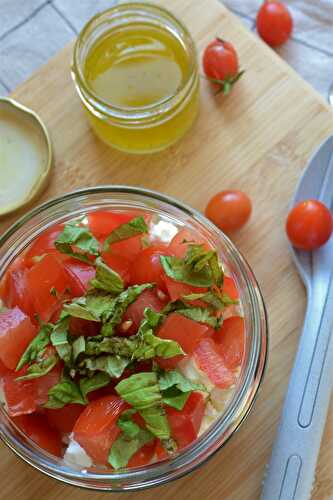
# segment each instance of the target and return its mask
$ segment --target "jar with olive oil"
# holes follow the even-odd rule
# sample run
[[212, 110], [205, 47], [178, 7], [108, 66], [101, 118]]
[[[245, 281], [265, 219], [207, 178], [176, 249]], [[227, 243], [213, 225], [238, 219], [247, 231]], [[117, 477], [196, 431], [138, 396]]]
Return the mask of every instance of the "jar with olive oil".
[[83, 29], [75, 43], [72, 71], [73, 79], [93, 129], [100, 138], [110, 145], [122, 151], [133, 153], [149, 153], [162, 150], [179, 140], [191, 127], [197, 115], [199, 100], [199, 76], [194, 43], [186, 27], [165, 9], [146, 3], [126, 3], [112, 8], [92, 18]]

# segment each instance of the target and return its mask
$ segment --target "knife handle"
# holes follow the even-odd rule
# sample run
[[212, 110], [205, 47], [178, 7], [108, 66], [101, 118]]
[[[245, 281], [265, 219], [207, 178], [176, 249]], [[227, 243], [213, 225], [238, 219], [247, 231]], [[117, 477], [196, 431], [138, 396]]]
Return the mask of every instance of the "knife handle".
[[309, 290], [307, 312], [298, 350], [293, 368], [278, 430], [264, 484], [261, 500], [306, 500], [310, 499], [317, 459], [327, 414], [333, 382], [333, 342], [331, 333], [333, 329], [333, 280], [331, 275], [325, 300], [319, 300], [314, 291]]

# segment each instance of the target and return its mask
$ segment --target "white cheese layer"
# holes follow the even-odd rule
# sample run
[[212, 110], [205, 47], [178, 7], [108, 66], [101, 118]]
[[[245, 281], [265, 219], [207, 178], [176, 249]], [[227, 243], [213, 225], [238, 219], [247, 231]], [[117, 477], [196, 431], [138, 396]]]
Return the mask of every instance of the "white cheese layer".
[[79, 468], [79, 469], [83, 468], [87, 468], [92, 467], [93, 463], [90, 457], [85, 451], [75, 440], [71, 439], [65, 453], [64, 458], [64, 462], [73, 467]]

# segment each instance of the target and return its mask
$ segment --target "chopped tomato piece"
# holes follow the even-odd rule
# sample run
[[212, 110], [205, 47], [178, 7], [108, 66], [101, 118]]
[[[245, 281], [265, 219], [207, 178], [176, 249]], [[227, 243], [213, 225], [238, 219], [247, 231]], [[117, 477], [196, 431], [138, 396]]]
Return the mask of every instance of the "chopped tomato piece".
[[98, 238], [109, 236], [111, 232], [115, 229], [120, 225], [125, 224], [132, 220], [137, 215], [134, 213], [121, 213], [106, 211], [101, 210], [101, 211], [92, 212], [88, 214], [88, 225], [90, 230], [95, 237]]
[[[32, 301], [36, 312], [43, 321], [48, 321], [57, 308], [59, 301], [59, 297], [64, 296], [65, 292], [70, 286], [70, 280], [68, 274], [65, 270], [63, 264], [54, 255], [50, 254], [44, 257], [37, 263], [31, 267], [27, 274], [27, 284], [28, 288], [27, 292], [32, 296]], [[51, 293], [53, 289], [57, 290], [55, 295]]]
[[80, 415], [73, 429], [74, 438], [85, 450], [90, 457], [98, 464], [107, 464], [109, 452], [113, 442], [118, 437], [120, 430], [116, 423], [118, 418], [122, 411], [129, 407], [127, 404], [117, 396], [109, 395], [91, 402], [89, 404]]
[[73, 335], [94, 336], [99, 334], [101, 327], [101, 323], [93, 321], [86, 320], [84, 319], [71, 317], [69, 325], [70, 333]]
[[26, 266], [30, 267], [35, 264], [34, 257], [38, 256], [39, 257], [47, 253], [59, 253], [55, 247], [54, 243], [55, 241], [63, 230], [63, 225], [59, 224], [53, 226], [47, 230], [42, 233], [38, 238], [34, 240], [28, 249], [24, 256], [24, 261]]
[[164, 448], [160, 440], [158, 438], [156, 441], [155, 453], [158, 460], [163, 460], [168, 458], [168, 454]]
[[224, 279], [223, 289], [222, 289], [224, 294], [225, 292], [230, 298], [234, 300], [238, 300], [239, 299], [239, 295], [237, 287], [235, 281], [230, 277], [225, 276]]
[[17, 307], [0, 313], [0, 358], [6, 367], [10, 369], [15, 369], [21, 356], [30, 342], [35, 336], [37, 332], [36, 328], [32, 323], [29, 317], [25, 314]]
[[131, 284], [155, 283], [159, 289], [166, 291], [166, 287], [164, 279], [165, 275], [162, 265], [160, 261], [160, 256], [169, 255], [168, 246], [156, 245], [143, 249], [137, 256], [133, 262], [130, 270], [131, 280]]
[[0, 378], [7, 374], [9, 370], [3, 363], [0, 358]]
[[50, 427], [46, 419], [40, 415], [24, 415], [13, 418], [16, 425], [33, 441], [39, 446], [51, 454], [60, 457], [62, 456], [62, 442], [60, 433], [56, 430]]
[[48, 393], [51, 388], [59, 382], [62, 368], [60, 363], [47, 374], [41, 377], [29, 380], [17, 380], [18, 377], [25, 375], [27, 371], [27, 366], [17, 372], [8, 371], [3, 377], [3, 382], [5, 397], [7, 402], [9, 414], [15, 416], [34, 412], [38, 407], [46, 403], [48, 399]]
[[63, 261], [63, 265], [69, 276], [69, 286], [71, 295], [76, 296], [80, 296], [84, 295], [88, 287], [90, 280], [94, 278], [96, 273], [95, 269], [92, 265], [82, 262], [77, 259], [71, 258]]
[[209, 332], [208, 326], [189, 319], [175, 312], [170, 314], [159, 329], [157, 335], [161, 338], [173, 340], [179, 343], [185, 353], [192, 354], [200, 340]]
[[206, 250], [210, 250], [212, 248], [210, 244], [201, 236], [197, 233], [188, 229], [182, 229], [174, 236], [169, 245], [169, 249], [172, 255], [182, 258], [186, 255], [188, 248], [188, 244], [195, 244], [197, 245], [202, 244]]
[[[58, 363], [50, 372], [43, 376], [33, 380], [35, 387], [36, 394], [35, 396], [36, 400], [36, 404], [40, 406], [46, 403], [48, 399], [48, 394], [50, 389], [60, 381], [62, 370], [62, 364]], [[55, 349], [51, 347], [47, 349], [53, 350]]]
[[25, 313], [31, 317], [33, 317], [34, 311], [31, 296], [27, 291], [27, 270], [25, 269], [7, 270], [7, 285], [6, 292], [3, 297], [3, 299], [7, 307], [13, 308], [13, 307], [17, 306]]
[[137, 330], [143, 318], [144, 309], [148, 307], [159, 313], [163, 308], [165, 306], [166, 302], [159, 299], [154, 289], [147, 289], [128, 307], [123, 317], [123, 325], [127, 321], [131, 321], [132, 323], [130, 327], [124, 331], [122, 329], [122, 324], [119, 329], [119, 335], [130, 335], [136, 333]]
[[205, 408], [205, 401], [203, 395], [197, 392], [192, 392], [182, 410], [178, 410], [174, 408], [166, 406], [166, 411], [171, 430], [171, 434], [178, 444], [179, 448], [183, 448], [193, 442], [197, 438], [198, 434], [204, 414]]
[[[168, 293], [172, 301], [175, 301], [182, 298], [185, 295], [189, 295], [195, 293], [205, 293], [207, 290], [207, 288], [199, 287], [195, 287], [184, 283], [178, 282], [167, 276], [165, 276], [164, 281], [166, 285]], [[197, 300], [195, 301], [191, 301], [191, 304], [196, 305], [200, 307], [205, 307], [208, 305], [201, 301]]]
[[135, 453], [131, 458], [128, 463], [127, 467], [131, 468], [136, 467], [140, 467], [146, 465], [147, 465], [152, 462], [153, 457], [155, 453], [156, 445], [156, 441], [153, 439], [152, 441], [146, 444]]
[[233, 369], [237, 368], [241, 364], [243, 357], [245, 346], [245, 328], [244, 319], [237, 316], [228, 318], [224, 321], [219, 331], [215, 332], [214, 337], [219, 352], [228, 368]]
[[3, 378], [3, 388], [6, 401], [7, 402], [8, 412], [10, 416], [15, 416], [32, 413], [36, 410], [36, 394], [35, 385], [33, 380], [23, 381], [16, 380], [17, 378], [26, 374], [26, 367], [18, 372], [8, 372]]
[[219, 353], [216, 345], [211, 338], [205, 338], [199, 343], [194, 352], [194, 358], [200, 369], [205, 372], [213, 384], [224, 389], [228, 388], [234, 384], [236, 379], [234, 373], [227, 367], [225, 362]]
[[70, 433], [73, 429], [76, 422], [81, 414], [84, 410], [85, 406], [78, 404], [68, 404], [62, 408], [56, 409], [46, 409], [45, 413], [48, 421], [51, 427], [54, 428], [63, 433]]
[[130, 279], [130, 269], [131, 261], [123, 256], [112, 253], [112, 250], [107, 252], [102, 252], [102, 257], [105, 262], [109, 267], [120, 275], [124, 282], [125, 287], [129, 285]]
[[142, 239], [143, 235], [139, 234], [141, 235], [134, 236], [130, 238], [116, 242], [110, 245], [109, 251], [116, 255], [119, 255], [128, 259], [132, 262], [136, 259], [137, 255], [141, 252], [142, 248]]

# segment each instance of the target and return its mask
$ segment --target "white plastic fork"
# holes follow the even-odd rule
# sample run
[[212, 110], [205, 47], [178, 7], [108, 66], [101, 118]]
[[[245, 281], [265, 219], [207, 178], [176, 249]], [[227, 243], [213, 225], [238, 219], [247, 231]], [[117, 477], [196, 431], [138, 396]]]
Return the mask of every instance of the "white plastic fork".
[[[279, 426], [261, 496], [261, 500], [309, 500], [311, 496], [316, 465], [330, 401], [333, 383], [333, 236], [322, 248], [310, 253], [303, 252], [291, 248], [294, 261], [306, 287], [307, 295], [307, 308], [303, 330], [292, 372]], [[312, 198], [318, 199], [331, 209], [333, 201], [333, 135], [325, 141], [312, 158], [299, 183], [291, 206], [302, 200]]]

